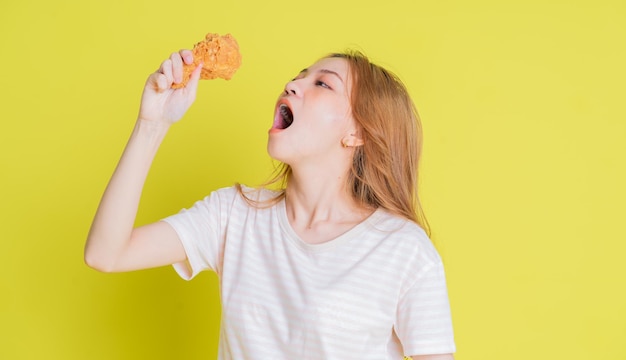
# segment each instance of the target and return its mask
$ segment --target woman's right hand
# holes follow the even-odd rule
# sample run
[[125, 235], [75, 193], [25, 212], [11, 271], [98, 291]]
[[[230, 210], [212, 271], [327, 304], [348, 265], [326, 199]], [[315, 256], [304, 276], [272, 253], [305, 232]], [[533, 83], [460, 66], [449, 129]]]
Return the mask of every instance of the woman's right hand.
[[202, 66], [201, 62], [195, 70], [194, 70], [188, 83], [185, 87], [177, 89], [172, 89], [171, 85], [174, 83], [181, 83], [183, 76], [183, 64], [193, 64], [193, 53], [189, 50], [182, 50], [178, 52], [172, 53], [170, 57], [162, 63], [159, 69], [148, 77], [143, 91], [138, 120], [145, 121], [154, 122], [158, 124], [169, 125], [179, 120], [189, 108], [195, 100], [198, 83]]

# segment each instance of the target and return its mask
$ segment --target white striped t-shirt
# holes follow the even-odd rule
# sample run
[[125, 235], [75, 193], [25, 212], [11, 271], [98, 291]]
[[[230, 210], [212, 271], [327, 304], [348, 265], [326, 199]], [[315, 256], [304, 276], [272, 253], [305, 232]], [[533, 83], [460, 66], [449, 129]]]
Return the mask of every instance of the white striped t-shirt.
[[[187, 281], [203, 270], [213, 270], [218, 274], [222, 307], [221, 331], [219, 343], [219, 359], [316, 359], [354, 359], [365, 360], [402, 359], [403, 355], [455, 353], [450, 311], [443, 266], [439, 255], [422, 229], [412, 222], [378, 209], [364, 221], [342, 235], [330, 241], [315, 245], [304, 243], [288, 223], [284, 200], [269, 208], [251, 207], [233, 187], [216, 191], [190, 208], [165, 219], [178, 233], [186, 252], [188, 261], [173, 265], [178, 273]], [[266, 189], [259, 194], [261, 200], [276, 195]]]

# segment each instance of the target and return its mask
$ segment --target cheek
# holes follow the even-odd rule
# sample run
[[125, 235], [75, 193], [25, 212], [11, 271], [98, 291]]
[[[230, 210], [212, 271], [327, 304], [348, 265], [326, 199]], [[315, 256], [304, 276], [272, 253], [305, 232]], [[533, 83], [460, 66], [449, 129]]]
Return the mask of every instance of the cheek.
[[342, 104], [338, 104], [335, 106], [330, 106], [323, 111], [319, 113], [320, 117], [319, 118], [320, 122], [322, 122], [324, 127], [331, 128], [335, 130], [344, 130], [348, 128], [353, 121], [352, 118], [350, 108]]

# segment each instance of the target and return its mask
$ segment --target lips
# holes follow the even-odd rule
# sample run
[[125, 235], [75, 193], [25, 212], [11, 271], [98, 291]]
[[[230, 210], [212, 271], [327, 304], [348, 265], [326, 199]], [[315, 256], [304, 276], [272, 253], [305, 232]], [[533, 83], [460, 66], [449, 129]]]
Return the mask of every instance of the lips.
[[288, 128], [292, 124], [294, 119], [292, 110], [291, 109], [286, 101], [282, 100], [279, 103], [276, 109], [273, 126], [272, 128], [282, 130]]

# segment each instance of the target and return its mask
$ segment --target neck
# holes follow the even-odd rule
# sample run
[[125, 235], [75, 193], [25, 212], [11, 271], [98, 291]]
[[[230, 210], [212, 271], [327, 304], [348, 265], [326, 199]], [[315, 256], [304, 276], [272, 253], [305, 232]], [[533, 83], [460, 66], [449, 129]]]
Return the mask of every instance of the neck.
[[352, 223], [362, 221], [371, 211], [356, 202], [348, 188], [347, 180], [348, 172], [332, 171], [319, 171], [319, 166], [309, 171], [304, 171], [300, 168], [296, 169], [292, 168], [292, 173], [286, 188], [286, 204], [288, 216], [294, 228], [307, 229], [312, 229], [319, 226], [335, 223]]

